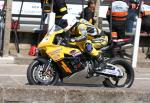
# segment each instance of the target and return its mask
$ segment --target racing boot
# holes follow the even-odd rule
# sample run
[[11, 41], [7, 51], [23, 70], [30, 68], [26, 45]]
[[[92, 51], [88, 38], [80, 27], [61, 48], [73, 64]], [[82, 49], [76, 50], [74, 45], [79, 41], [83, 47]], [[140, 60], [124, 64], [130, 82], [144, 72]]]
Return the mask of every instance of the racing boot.
[[95, 69], [96, 71], [99, 70], [103, 70], [105, 68], [105, 64], [103, 55], [101, 54], [99, 54], [96, 58], [97, 61]]
[[101, 55], [96, 56], [98, 57], [93, 57], [95, 58], [97, 62], [95, 62], [95, 67], [88, 70], [88, 76], [87, 74], [86, 78], [94, 77], [93, 76], [95, 77], [98, 76], [95, 72], [95, 71], [102, 70], [103, 70], [104, 67], [105, 69], [104, 57]]

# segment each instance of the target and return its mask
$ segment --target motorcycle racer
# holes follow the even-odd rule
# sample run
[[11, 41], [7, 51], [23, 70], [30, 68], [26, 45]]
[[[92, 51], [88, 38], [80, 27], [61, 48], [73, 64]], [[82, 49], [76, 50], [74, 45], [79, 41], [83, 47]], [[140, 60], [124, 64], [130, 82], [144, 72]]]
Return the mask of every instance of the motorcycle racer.
[[[102, 52], [100, 50], [96, 50], [96, 46], [97, 47], [101, 48], [102, 46], [107, 45], [108, 39], [101, 30], [95, 27], [87, 21], [83, 19], [80, 19], [78, 22], [75, 16], [69, 14], [65, 14], [67, 15], [64, 15], [62, 19], [66, 20], [68, 25], [64, 28], [65, 32], [69, 32], [71, 38], [70, 40], [71, 42], [75, 42], [78, 47], [84, 52], [86, 52], [90, 54], [92, 56], [100, 63], [103, 61], [103, 58], [101, 54]], [[96, 38], [97, 37], [99, 38]]]

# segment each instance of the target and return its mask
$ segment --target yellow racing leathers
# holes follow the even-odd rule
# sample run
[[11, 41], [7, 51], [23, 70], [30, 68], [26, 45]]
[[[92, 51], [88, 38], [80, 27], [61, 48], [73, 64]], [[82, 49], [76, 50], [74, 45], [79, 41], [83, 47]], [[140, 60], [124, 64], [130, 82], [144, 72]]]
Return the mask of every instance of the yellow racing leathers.
[[87, 25], [87, 28], [88, 40], [91, 40], [92, 44], [93, 44], [94, 48], [99, 49], [107, 45], [108, 43], [108, 37], [105, 33], [104, 35], [104, 32], [100, 30], [100, 29], [95, 27], [95, 26], [91, 24], [87, 21], [85, 19], [81, 19], [80, 22], [81, 23], [83, 23]]
[[108, 37], [104, 35], [100, 35], [102, 34], [101, 30], [99, 30], [99, 29], [95, 27], [87, 21], [83, 19], [82, 19], [70, 30], [71, 32], [70, 34], [74, 37], [72, 41], [75, 41], [77, 46], [83, 51], [87, 52], [91, 55], [95, 57], [98, 57], [98, 59], [101, 54], [101, 51], [100, 50], [96, 50], [103, 47], [106, 45], [107, 45], [108, 41]]

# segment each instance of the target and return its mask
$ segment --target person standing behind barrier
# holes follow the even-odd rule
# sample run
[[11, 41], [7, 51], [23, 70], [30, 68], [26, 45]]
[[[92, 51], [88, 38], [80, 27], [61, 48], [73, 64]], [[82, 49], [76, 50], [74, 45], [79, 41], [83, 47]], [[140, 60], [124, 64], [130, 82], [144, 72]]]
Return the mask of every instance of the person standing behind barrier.
[[[47, 33], [48, 26], [49, 25], [45, 24], [45, 21], [47, 17], [48, 13], [50, 13], [52, 10], [51, 10], [52, 8], [54, 13], [56, 13], [55, 21], [55, 25], [56, 24], [62, 27], [63, 27], [63, 24], [59, 24], [64, 22], [61, 21], [63, 16], [68, 13], [67, 10], [67, 6], [65, 0], [41, 0], [42, 16], [42, 20], [41, 25], [43, 25], [42, 31], [35, 31], [35, 32], [32, 39], [33, 39], [33, 41], [31, 45], [31, 47], [29, 51], [29, 55], [34, 56], [36, 52], [35, 53], [36, 47], [36, 46], [41, 39], [42, 41], [43, 36], [42, 35]], [[53, 8], [51, 7], [52, 5], [53, 3]]]
[[135, 18], [137, 15], [138, 10], [139, 0], [130, 0], [129, 3], [129, 7], [128, 14], [129, 12], [128, 17], [127, 23], [126, 32], [127, 34], [131, 34], [133, 31], [133, 29]]
[[[111, 23], [112, 23], [112, 27], [110, 27], [112, 30], [112, 32], [117, 32], [118, 36], [118, 39], [126, 37], [125, 36], [126, 24], [128, 13], [128, 8], [129, 8], [126, 2], [123, 1], [125, 0], [117, 0], [113, 2], [112, 3], [112, 4], [108, 11], [107, 16], [107, 18], [110, 24]], [[110, 22], [110, 16], [112, 16], [112, 21]]]
[[88, 2], [88, 6], [85, 8], [84, 9], [81, 14], [81, 18], [83, 18], [89, 22], [90, 23], [94, 25], [96, 21], [96, 17], [94, 16], [96, 7], [96, 0], [89, 0]]
[[[52, 10], [50, 9], [53, 9], [53, 12], [56, 13], [55, 24], [56, 22], [56, 24], [61, 26], [62, 25], [58, 23], [60, 23], [60, 20], [62, 20], [62, 17], [66, 14], [68, 13], [67, 8], [66, 1], [65, 0], [41, 0], [41, 3], [42, 11], [44, 15], [44, 21], [46, 19], [47, 15], [48, 12], [49, 14]], [[52, 4], [51, 6], [52, 2], [53, 1], [53, 8], [51, 8]]]
[[149, 35], [150, 31], [150, 5], [142, 4], [141, 9], [141, 15], [142, 21], [141, 30], [148, 33]]

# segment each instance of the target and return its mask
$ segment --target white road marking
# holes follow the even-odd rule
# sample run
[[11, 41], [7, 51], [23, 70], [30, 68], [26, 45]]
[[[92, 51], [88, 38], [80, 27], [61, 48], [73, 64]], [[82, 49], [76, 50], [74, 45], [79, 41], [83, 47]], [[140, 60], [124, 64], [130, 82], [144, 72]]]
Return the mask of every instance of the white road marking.
[[150, 73], [142, 73], [144, 74], [138, 73], [140, 74], [137, 73], [136, 75], [144, 75], [149, 76], [150, 74]]
[[5, 74], [1, 74], [0, 77], [25, 77], [27, 75], [13, 75]]
[[150, 80], [150, 78], [135, 78], [135, 80]]

